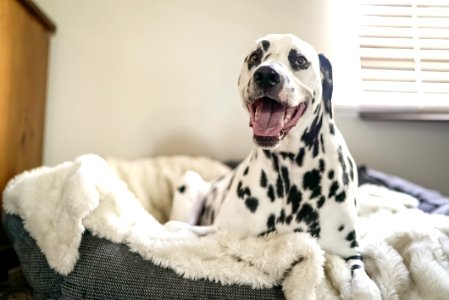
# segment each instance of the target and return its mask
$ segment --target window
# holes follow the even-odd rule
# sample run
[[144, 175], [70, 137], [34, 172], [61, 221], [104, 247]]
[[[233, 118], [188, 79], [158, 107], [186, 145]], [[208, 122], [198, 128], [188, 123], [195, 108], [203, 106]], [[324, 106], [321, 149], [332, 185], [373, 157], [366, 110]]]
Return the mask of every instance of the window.
[[363, 99], [365, 115], [371, 112], [388, 112], [397, 116], [403, 114], [402, 118], [442, 119], [449, 120], [449, 0], [359, 0], [360, 23], [359, 37]]

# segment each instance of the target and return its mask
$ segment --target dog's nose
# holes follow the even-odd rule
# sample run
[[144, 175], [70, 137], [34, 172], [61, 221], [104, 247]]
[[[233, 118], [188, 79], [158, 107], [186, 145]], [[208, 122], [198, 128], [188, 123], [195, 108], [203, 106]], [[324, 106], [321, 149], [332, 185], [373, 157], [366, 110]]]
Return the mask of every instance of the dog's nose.
[[266, 89], [271, 88], [275, 86], [280, 83], [281, 79], [279, 74], [273, 69], [270, 67], [266, 66], [262, 66], [254, 73], [253, 77], [256, 84], [260, 87]]

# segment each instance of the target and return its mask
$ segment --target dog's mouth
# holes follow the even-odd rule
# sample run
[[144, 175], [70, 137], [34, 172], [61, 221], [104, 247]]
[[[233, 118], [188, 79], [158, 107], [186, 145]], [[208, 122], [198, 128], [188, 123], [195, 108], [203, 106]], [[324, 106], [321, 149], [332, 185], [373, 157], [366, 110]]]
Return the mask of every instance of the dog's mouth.
[[271, 147], [276, 146], [283, 137], [287, 134], [289, 130], [295, 126], [300, 118], [303, 114], [306, 108], [306, 103], [301, 103], [296, 106], [291, 107], [280, 103], [272, 98], [266, 97], [262, 97], [252, 102], [248, 107], [250, 114], [250, 126], [253, 130], [254, 138], [257, 144], [264, 147]]

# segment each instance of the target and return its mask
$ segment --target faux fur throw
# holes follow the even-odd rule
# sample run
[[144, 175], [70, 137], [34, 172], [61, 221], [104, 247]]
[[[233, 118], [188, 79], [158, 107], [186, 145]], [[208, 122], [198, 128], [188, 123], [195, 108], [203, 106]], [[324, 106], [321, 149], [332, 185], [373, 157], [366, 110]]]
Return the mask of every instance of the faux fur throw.
[[[263, 237], [240, 237], [238, 233], [223, 231], [201, 237], [201, 228], [181, 223], [165, 223], [170, 212], [172, 193], [178, 181], [187, 170], [196, 171], [209, 180], [218, 177], [228, 171], [227, 167], [210, 159], [175, 156], [133, 161], [105, 160], [95, 155], [86, 155], [54, 167], [41, 167], [19, 175], [9, 182], [3, 194], [6, 213], [18, 215], [24, 220], [24, 226], [35, 240], [54, 270], [64, 275], [72, 271], [78, 259], [78, 249], [84, 230], [88, 229], [94, 234], [118, 243], [127, 243], [131, 250], [156, 264], [171, 268], [184, 277], [192, 279], [204, 278], [224, 284], [243, 284], [259, 288], [266, 288], [281, 284], [287, 299], [339, 299], [350, 295], [350, 273], [345, 264], [340, 258], [324, 253], [314, 239], [303, 233], [273, 234]], [[379, 287], [384, 299], [449, 299], [449, 218], [437, 215], [428, 215], [413, 208], [418, 202], [409, 196], [373, 186], [362, 186], [357, 198], [361, 206], [358, 233], [363, 250], [367, 272]]]

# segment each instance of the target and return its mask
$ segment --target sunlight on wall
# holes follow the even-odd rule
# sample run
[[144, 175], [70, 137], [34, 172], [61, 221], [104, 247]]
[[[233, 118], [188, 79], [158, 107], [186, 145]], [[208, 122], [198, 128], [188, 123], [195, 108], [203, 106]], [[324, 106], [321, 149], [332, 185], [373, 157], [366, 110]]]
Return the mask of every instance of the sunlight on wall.
[[328, 22], [330, 26], [328, 27], [329, 49], [334, 59], [332, 61], [334, 72], [334, 96], [333, 98], [334, 104], [342, 106], [356, 106], [360, 97], [360, 66], [358, 36], [358, 0], [335, 1], [327, 0], [326, 5]]
[[235, 1], [181, 0], [165, 1], [71, 0], [42, 0], [38, 1], [57, 23], [58, 31], [52, 40], [45, 148], [45, 163], [54, 164], [87, 152], [131, 158], [160, 154], [202, 154], [221, 159], [241, 159], [251, 148], [251, 135], [248, 126], [248, 118], [241, 105], [237, 90], [237, 80], [243, 59], [259, 37], [271, 33], [294, 33], [311, 43], [322, 52], [328, 53], [327, 18], [316, 18], [317, 14], [326, 14], [325, 1], [277, 1], [263, 0]]

